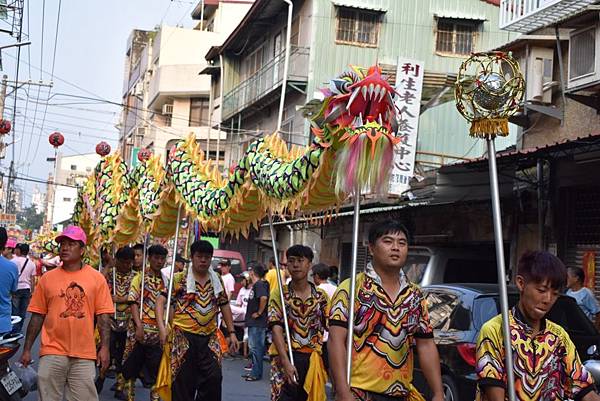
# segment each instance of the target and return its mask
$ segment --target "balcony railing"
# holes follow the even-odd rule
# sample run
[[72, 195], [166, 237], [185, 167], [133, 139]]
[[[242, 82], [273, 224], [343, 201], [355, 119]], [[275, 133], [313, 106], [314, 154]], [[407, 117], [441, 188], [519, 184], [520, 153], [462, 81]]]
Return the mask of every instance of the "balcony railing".
[[[222, 120], [228, 119], [238, 112], [262, 99], [268, 94], [279, 87], [283, 81], [284, 59], [285, 52], [281, 52], [256, 72], [224, 95]], [[306, 82], [308, 78], [308, 66], [309, 48], [291, 47], [289, 67], [288, 81], [297, 82]]]
[[551, 26], [565, 19], [582, 11], [588, 6], [599, 0], [501, 0], [500, 11], [500, 28], [504, 30], [524, 33], [528, 33], [544, 27]]

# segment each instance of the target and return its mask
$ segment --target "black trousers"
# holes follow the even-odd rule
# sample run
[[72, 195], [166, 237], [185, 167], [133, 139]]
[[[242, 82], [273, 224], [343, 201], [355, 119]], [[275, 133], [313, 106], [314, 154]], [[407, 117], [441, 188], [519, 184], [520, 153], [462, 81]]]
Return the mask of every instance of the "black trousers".
[[121, 372], [126, 380], [135, 379], [139, 377], [142, 370], [144, 367], [144, 381], [149, 384], [155, 384], [162, 355], [162, 347], [158, 344], [147, 345], [137, 342], [129, 357], [126, 361], [123, 361], [122, 372]]
[[222, 371], [220, 363], [214, 353], [209, 347], [210, 336], [197, 335], [191, 333], [183, 332], [189, 342], [189, 348], [185, 356], [185, 360], [176, 376], [172, 386], [172, 401], [221, 401], [222, 391]]
[[127, 336], [127, 331], [111, 331], [110, 344], [110, 355], [111, 361], [113, 361], [116, 368], [116, 373], [121, 373], [122, 368], [123, 364], [122, 358], [124, 353]]
[[306, 401], [308, 396], [303, 386], [305, 382], [309, 367], [309, 363], [311, 354], [309, 353], [293, 352], [294, 361], [294, 365], [298, 373], [298, 384], [290, 384], [286, 382], [282, 387], [279, 401]]

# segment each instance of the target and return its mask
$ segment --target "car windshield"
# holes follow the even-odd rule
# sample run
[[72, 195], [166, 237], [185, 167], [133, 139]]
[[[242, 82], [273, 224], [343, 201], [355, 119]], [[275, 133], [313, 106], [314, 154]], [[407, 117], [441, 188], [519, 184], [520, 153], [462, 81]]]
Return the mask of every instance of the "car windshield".
[[217, 257], [213, 257], [212, 260], [211, 264], [212, 268], [218, 271], [219, 267], [219, 262], [223, 260], [229, 260], [231, 263], [231, 273], [235, 278], [237, 280], [241, 280], [242, 265], [240, 260], [238, 259], [233, 258]]
[[[585, 316], [581, 310], [573, 300], [563, 296], [558, 299], [546, 317], [550, 320], [558, 324], [567, 330], [570, 335], [581, 335], [588, 336], [596, 334], [592, 324]], [[500, 313], [499, 299], [497, 295], [495, 296], [483, 296], [475, 299], [473, 307], [473, 324], [478, 331], [484, 323]], [[509, 307], [513, 306], [517, 303], [519, 298], [517, 294], [509, 294]]]
[[[498, 295], [482, 296], [475, 299], [473, 305], [473, 324], [476, 330], [479, 330], [483, 324], [500, 313], [500, 305]], [[508, 294], [509, 307], [513, 306], [517, 303], [519, 298], [517, 294]]]
[[410, 281], [417, 284], [421, 283], [424, 274], [429, 261], [430, 257], [429, 255], [424, 255], [412, 254], [408, 253], [407, 260], [403, 268], [403, 270], [407, 277]]

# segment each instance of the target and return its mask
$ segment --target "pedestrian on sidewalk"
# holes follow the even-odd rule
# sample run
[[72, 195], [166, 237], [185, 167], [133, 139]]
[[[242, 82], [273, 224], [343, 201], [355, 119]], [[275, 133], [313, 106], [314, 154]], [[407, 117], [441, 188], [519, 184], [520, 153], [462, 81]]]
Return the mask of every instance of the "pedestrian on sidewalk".
[[[582, 364], [575, 347], [566, 331], [560, 326], [544, 317], [557, 300], [567, 281], [567, 270], [560, 259], [546, 251], [527, 251], [520, 257], [517, 267], [516, 285], [519, 291], [519, 301], [509, 312], [509, 318], [516, 400], [520, 401], [537, 400], [569, 400], [596, 401], [600, 400], [592, 376]], [[502, 315], [498, 315], [483, 324], [478, 338], [476, 355], [477, 359], [476, 372], [478, 381], [476, 401], [508, 399], [506, 388], [505, 350], [503, 337]]]
[[[275, 264], [275, 258], [270, 256], [267, 268], [267, 272], [264, 279], [268, 282], [269, 286], [271, 292], [278, 288], [277, 271]], [[280, 261], [280, 274], [282, 283], [286, 283], [287, 276], [285, 267]]]
[[[268, 320], [273, 332], [273, 344], [270, 349], [271, 361], [271, 401], [306, 401], [310, 397], [310, 401], [325, 400], [325, 385], [327, 376], [321, 353], [324, 333], [327, 328], [328, 305], [329, 301], [326, 293], [307, 280], [314, 254], [308, 246], [294, 245], [286, 250], [288, 272], [291, 278], [290, 283], [283, 285], [284, 305], [282, 306], [278, 288], [272, 290], [269, 302]], [[286, 339], [283, 324], [283, 307], [287, 312], [291, 339]], [[288, 347], [285, 343], [290, 340], [294, 361], [293, 366], [288, 356]]]
[[16, 239], [12, 238], [8, 238], [4, 249], [2, 252], [2, 256], [11, 261], [14, 257], [14, 250], [17, 245]]
[[[143, 278], [140, 271], [133, 277], [128, 296], [128, 301], [131, 305], [132, 324], [129, 325], [123, 359], [122, 371], [125, 382], [124, 390], [128, 401], [135, 401], [135, 381], [144, 371], [144, 381], [149, 384], [154, 385], [158, 371], [162, 353], [162, 349], [159, 338], [159, 331], [156, 318], [156, 302], [164, 286], [161, 271], [165, 264], [168, 252], [166, 248], [161, 245], [152, 245], [147, 249], [149, 269], [148, 267]], [[151, 401], [156, 401], [160, 398], [153, 387], [150, 396]], [[143, 305], [140, 306], [143, 280]], [[142, 316], [140, 319], [140, 307], [142, 311]]]
[[[94, 361], [97, 357], [101, 375], [109, 367], [110, 317], [115, 312], [107, 283], [101, 273], [82, 262], [86, 243], [86, 235], [79, 226], [69, 226], [55, 239], [59, 243], [62, 266], [44, 274], [40, 280], [31, 300], [28, 310], [31, 314], [21, 360], [24, 366], [31, 364], [31, 348], [40, 331], [42, 332], [38, 373], [38, 389], [41, 401], [62, 401], [63, 397], [68, 401], [88, 401], [99, 400], [94, 383], [96, 372]], [[96, 344], [94, 338], [94, 317], [100, 334], [100, 347], [96, 356]]]
[[222, 280], [224, 284], [226, 293], [229, 300], [231, 300], [234, 294], [235, 288], [235, 279], [231, 272], [231, 261], [228, 259], [221, 259], [218, 264], [218, 270], [221, 275]]
[[37, 271], [35, 263], [28, 258], [29, 250], [29, 245], [20, 242], [15, 249], [15, 255], [12, 261], [17, 265], [18, 273], [18, 285], [17, 290], [12, 297], [12, 315], [18, 316], [23, 319], [13, 326], [12, 333], [17, 334], [21, 334], [23, 324], [26, 317], [27, 309], [30, 302], [31, 296], [35, 287], [35, 278]]
[[268, 327], [267, 320], [267, 314], [269, 295], [269, 285], [264, 278], [266, 273], [264, 265], [258, 262], [250, 265], [250, 274], [253, 282], [252, 289], [249, 297], [246, 315], [245, 324], [248, 331], [248, 343], [250, 351], [252, 366], [251, 373], [243, 375], [246, 381], [256, 381], [262, 379], [263, 371], [263, 359], [265, 351], [266, 332]]
[[115, 266], [112, 268], [107, 276], [107, 280], [113, 299], [116, 311], [111, 320], [111, 339], [110, 346], [111, 364], [116, 374], [116, 382], [114, 388], [115, 394], [115, 398], [122, 400], [127, 399], [124, 391], [125, 381], [122, 371], [122, 362], [127, 336], [127, 330], [131, 322], [131, 309], [128, 297], [132, 281], [136, 273], [132, 270], [132, 266], [134, 258], [134, 252], [131, 247], [126, 246], [117, 250], [115, 257]]
[[[433, 331], [429, 321], [427, 303], [418, 286], [408, 280], [402, 270], [408, 256], [409, 235], [407, 229], [397, 221], [391, 220], [373, 225], [368, 234], [369, 251], [372, 256], [372, 263], [367, 264], [364, 273], [359, 273], [356, 278], [356, 294], [354, 298], [355, 322], [353, 334], [348, 333], [350, 278], [341, 283], [331, 303], [329, 337], [328, 343], [329, 363], [335, 388], [337, 401], [362, 401], [383, 400], [390, 401], [423, 400], [422, 396], [412, 384], [414, 350], [416, 349], [420, 365], [432, 393], [432, 401], [444, 401], [438, 352], [433, 339]], [[348, 385], [346, 374], [347, 335], [352, 335], [353, 341], [351, 379], [351, 386]]]
[[164, 313], [168, 295], [166, 287], [157, 300], [157, 322], [164, 351], [157, 385], [159, 393], [164, 399], [171, 395], [171, 401], [221, 401], [222, 383], [221, 352], [216, 334], [218, 329], [217, 316], [221, 312], [230, 335], [226, 341], [231, 352], [236, 353], [239, 346], [234, 327], [232, 315], [222, 279], [211, 267], [213, 247], [208, 241], [200, 240], [193, 243], [190, 250], [192, 267], [174, 275], [171, 300], [171, 307], [173, 312], [169, 326], [165, 326]]
[[[3, 256], [0, 256], [0, 337], [11, 332], [13, 328], [11, 321], [12, 304], [11, 299], [12, 295], [17, 291], [18, 279], [18, 273], [17, 266]], [[1, 253], [4, 249], [8, 239], [7, 232], [4, 227], [0, 227], [0, 251]]]
[[583, 269], [576, 267], [569, 267], [567, 270], [567, 285], [568, 289], [566, 292], [567, 295], [575, 299], [578, 305], [589, 319], [598, 327], [600, 327], [600, 306], [592, 291], [584, 286], [585, 276]]

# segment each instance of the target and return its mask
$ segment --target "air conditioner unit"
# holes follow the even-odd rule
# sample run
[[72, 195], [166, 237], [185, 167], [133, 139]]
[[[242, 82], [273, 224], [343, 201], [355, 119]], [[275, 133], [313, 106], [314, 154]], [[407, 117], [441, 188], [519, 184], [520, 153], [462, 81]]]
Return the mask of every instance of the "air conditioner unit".
[[527, 63], [526, 82], [527, 87], [526, 90], [527, 96], [526, 100], [535, 102], [552, 103], [552, 92], [553, 64], [554, 48], [534, 47], [531, 48], [529, 58]]
[[162, 108], [162, 114], [165, 115], [172, 115], [173, 113], [173, 105], [171, 104], [164, 104]]
[[598, 23], [579, 30], [572, 31], [570, 34], [568, 71], [568, 89], [580, 87], [600, 80], [600, 41]]
[[137, 127], [135, 130], [135, 134], [137, 137], [141, 137], [141, 138], [145, 137], [146, 133], [146, 127]]
[[142, 82], [138, 82], [134, 87], [133, 95], [136, 96], [143, 96], [144, 93], [143, 88], [143, 84]]

